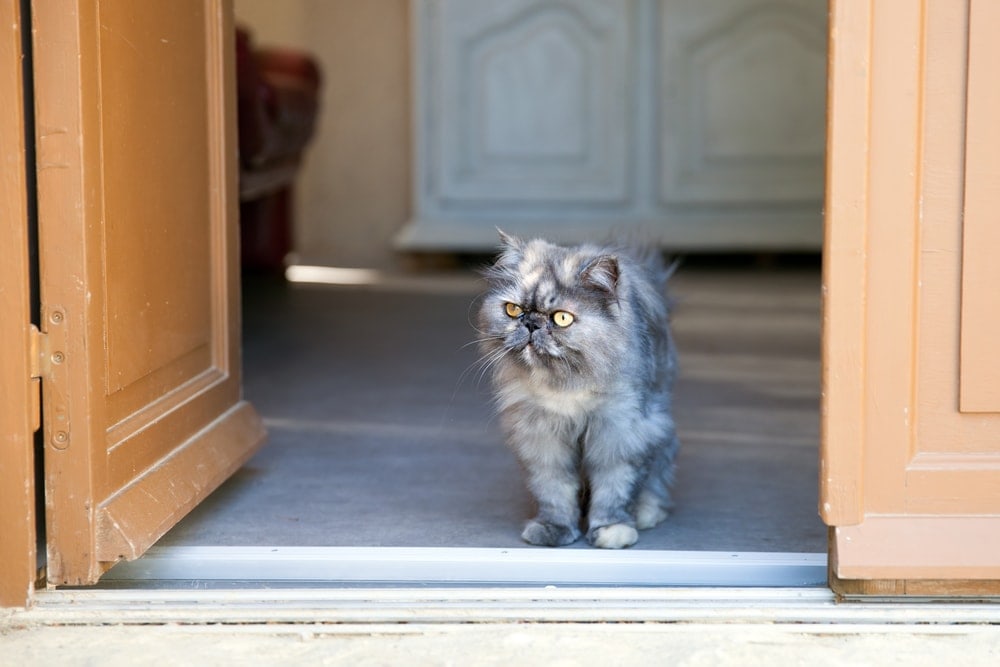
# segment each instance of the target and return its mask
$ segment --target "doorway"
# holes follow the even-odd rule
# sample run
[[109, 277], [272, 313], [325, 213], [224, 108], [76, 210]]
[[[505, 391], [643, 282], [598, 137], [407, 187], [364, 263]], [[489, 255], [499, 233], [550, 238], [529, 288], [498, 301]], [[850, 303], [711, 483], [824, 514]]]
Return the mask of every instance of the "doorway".
[[[469, 319], [482, 286], [471, 267], [426, 275], [292, 269], [289, 282], [251, 275], [244, 278], [244, 373], [246, 398], [258, 408], [269, 431], [269, 444], [137, 562], [117, 565], [105, 577], [105, 584], [116, 586], [214, 577], [265, 580], [419, 580], [587, 583], [742, 585], [820, 585], [824, 584], [826, 531], [816, 512], [819, 384], [819, 270], [815, 257], [783, 258], [770, 266], [734, 256], [690, 259], [673, 281], [675, 333], [682, 356], [675, 411], [682, 443], [676, 510], [664, 524], [640, 534], [640, 542], [626, 553], [600, 552], [582, 542], [562, 550], [536, 549], [520, 542], [520, 528], [533, 510], [513, 456], [504, 446], [478, 360]], [[243, 563], [225, 572], [222, 563]]]
[[[427, 563], [460, 549], [479, 549], [480, 563], [496, 562], [498, 551], [532, 552], [519, 539], [520, 527], [532, 510], [513, 456], [505, 448], [489, 402], [488, 383], [477, 370], [469, 314], [480, 287], [470, 266], [432, 277], [404, 273], [385, 255], [397, 230], [386, 223], [400, 215], [391, 202], [409, 201], [407, 151], [384, 149], [424, 141], [409, 134], [407, 112], [411, 102], [386, 59], [408, 58], [407, 31], [389, 6], [359, 10], [353, 2], [326, 5], [323, 21], [307, 21], [295, 5], [276, 13], [269, 3], [236, 2], [237, 15], [256, 17], [261, 41], [345, 32], [337, 50], [323, 51], [334, 92], [323, 101], [337, 105], [337, 116], [323, 118], [299, 197], [339, 212], [324, 219], [326, 232], [307, 222], [298, 232], [302, 261], [380, 267], [382, 271], [311, 275], [287, 284], [252, 277], [244, 282], [244, 366], [246, 398], [260, 410], [270, 434], [267, 447], [133, 566], [125, 563], [107, 574], [108, 581], [125, 580], [155, 562], [220, 548], [219, 559], [264, 547], [320, 549], [320, 557], [335, 560], [358, 548], [366, 560], [394, 550], [431, 549]], [[816, 512], [819, 423], [819, 261], [758, 267], [745, 253], [711, 260], [692, 255], [672, 286], [678, 302], [674, 323], [683, 365], [675, 407], [683, 444], [676, 513], [664, 525], [644, 533], [633, 551], [669, 561], [673, 554], [696, 554], [724, 563], [753, 554], [809, 554], [810, 575], [795, 582], [823, 583], [827, 532]], [[612, 19], [619, 28], [634, 19], [647, 28], [607, 33], [632, 44], [645, 77], [634, 90], [636, 108], [656, 109], [656, 3], [642, 2]], [[716, 23], [738, 28], [741, 53], [770, 58], [756, 31], [772, 31], [801, 51], [803, 17], [727, 11]], [[577, 15], [527, 13], [523, 34], [541, 34], [540, 48], [577, 29]], [[718, 578], [692, 580], [685, 564], [669, 563], [646, 581], [690, 583], [719, 583]], [[579, 544], [541, 558], [561, 558], [570, 549], [607, 569], [611, 556]], [[611, 119], [653, 133], [653, 113], [630, 118], [628, 105]], [[702, 179], [733, 178], [725, 159], [708, 163]], [[764, 169], [785, 169], [807, 142], [791, 153], [761, 162]], [[676, 38], [701, 43], [695, 17]], [[769, 219], [793, 221], [797, 209], [785, 203]], [[721, 148], [755, 152], [763, 143], [732, 141]], [[726, 196], [760, 196], [730, 182]], [[365, 193], [378, 182], [377, 205], [365, 207]], [[264, 559], [256, 576], [273, 576], [275, 563]], [[781, 238], [784, 222], [767, 232], [770, 244]], [[632, 60], [619, 54], [614, 65], [628, 71]], [[350, 178], [340, 170], [349, 149]], [[708, 224], [704, 216], [694, 215], [690, 227]], [[757, 574], [747, 574], [742, 583], [761, 583]], [[818, 204], [809, 213], [819, 231]], [[682, 196], [682, 186], [671, 180], [670, 191]], [[640, 151], [628, 159], [653, 160]], [[582, 14], [604, 12], [597, 4]], [[683, 172], [684, 161], [669, 166]]]
[[[473, 374], [462, 376], [475, 360], [475, 349], [461, 347], [470, 337], [466, 314], [478, 288], [466, 273], [429, 284], [412, 278], [351, 287], [328, 285], [281, 287], [265, 283], [245, 285], [247, 398], [259, 402], [272, 432], [272, 444], [200, 511], [162, 540], [163, 549], [216, 548], [252, 549], [267, 544], [343, 549], [476, 549], [544, 553], [552, 565], [573, 551], [593, 565], [607, 567], [613, 556], [587, 549], [548, 551], [525, 550], [515, 535], [528, 510], [518, 474], [491, 424], [487, 396]], [[817, 427], [795, 410], [818, 398], [818, 270], [800, 269], [800, 275], [726, 267], [695, 267], [677, 280], [678, 334], [689, 368], [678, 394], [689, 393], [690, 426], [682, 426], [690, 472], [678, 494], [691, 500], [676, 515], [679, 530], [647, 534], [635, 557], [668, 558], [662, 554], [703, 553], [724, 560], [751, 554], [820, 553], [795, 540], [825, 538], [815, 514], [815, 454], [795, 448], [800, 439], [815, 446]], [[807, 465], [802, 504], [781, 495], [775, 481], [793, 458]], [[803, 514], [744, 531], [750, 517], [767, 518], [775, 506], [807, 508]], [[786, 407], [780, 429], [762, 416], [775, 403]], [[451, 481], [467, 485], [456, 495], [437, 484], [443, 470]], [[795, 356], [809, 345], [796, 336], [804, 331], [814, 347], [812, 361]], [[300, 465], [282, 469], [264, 456], [285, 446], [280, 462]], [[800, 288], [811, 293], [812, 312], [797, 306]], [[234, 537], [219, 528], [250, 527], [249, 536]], [[441, 521], [442, 512], [471, 509], [455, 520]], [[744, 332], [747, 338], [713, 338], [718, 331]], [[188, 538], [201, 532], [207, 541], [171, 540], [187, 531]], [[805, 583], [822, 582], [822, 563], [810, 561], [818, 573]], [[155, 551], [135, 565], [140, 569], [165, 552]], [[207, 512], [219, 520], [195, 525]], [[239, 502], [228, 505], [211, 503], [225, 498]], [[668, 583], [664, 578], [648, 578], [645, 583]], [[304, 513], [303, 499], [316, 501]], [[234, 509], [244, 517], [224, 514]]]

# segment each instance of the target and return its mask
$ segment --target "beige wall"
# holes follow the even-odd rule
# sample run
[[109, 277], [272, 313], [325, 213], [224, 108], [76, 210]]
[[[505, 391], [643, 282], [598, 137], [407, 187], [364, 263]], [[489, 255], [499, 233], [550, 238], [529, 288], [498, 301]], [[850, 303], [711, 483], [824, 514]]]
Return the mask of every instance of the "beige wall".
[[317, 135], [307, 155], [297, 194], [295, 247], [301, 262], [354, 267], [392, 267], [396, 262], [390, 239], [410, 216], [410, 36], [407, 0], [235, 0], [236, 20], [252, 30], [256, 43], [298, 47], [310, 51], [320, 63], [324, 78], [321, 116]]

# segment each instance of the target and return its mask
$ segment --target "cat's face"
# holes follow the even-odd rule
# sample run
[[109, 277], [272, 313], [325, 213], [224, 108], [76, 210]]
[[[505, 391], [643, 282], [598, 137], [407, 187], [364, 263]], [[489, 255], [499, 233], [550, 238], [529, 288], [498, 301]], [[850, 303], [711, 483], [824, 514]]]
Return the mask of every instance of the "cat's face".
[[535, 370], [543, 369], [557, 376], [592, 373], [597, 360], [604, 360], [610, 350], [616, 348], [616, 316], [618, 308], [615, 290], [618, 278], [618, 264], [614, 257], [596, 254], [581, 248], [563, 248], [538, 240], [527, 242], [505, 237], [504, 249], [497, 263], [486, 272], [491, 287], [479, 312], [479, 329], [486, 339], [482, 347], [499, 360]]

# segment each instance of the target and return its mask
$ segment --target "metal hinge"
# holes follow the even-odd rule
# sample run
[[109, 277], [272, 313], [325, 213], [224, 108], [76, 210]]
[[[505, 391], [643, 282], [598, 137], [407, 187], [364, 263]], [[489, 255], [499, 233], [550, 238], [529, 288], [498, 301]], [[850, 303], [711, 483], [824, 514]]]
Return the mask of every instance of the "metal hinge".
[[47, 334], [43, 333], [32, 323], [30, 335], [30, 377], [33, 379], [38, 379], [42, 377], [43, 371], [47, 365]]
[[33, 430], [37, 431], [41, 426], [41, 378], [48, 365], [48, 339], [46, 334], [40, 331], [35, 325], [31, 325], [29, 340], [29, 363], [30, 381], [32, 385], [31, 400], [31, 422]]

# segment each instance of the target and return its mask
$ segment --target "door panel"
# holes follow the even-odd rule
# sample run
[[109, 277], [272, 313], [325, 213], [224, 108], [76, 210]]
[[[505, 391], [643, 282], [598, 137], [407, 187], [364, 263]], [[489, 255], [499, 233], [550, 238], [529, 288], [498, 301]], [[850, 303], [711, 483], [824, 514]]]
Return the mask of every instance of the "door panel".
[[996, 249], [1000, 247], [1000, 221], [1000, 162], [995, 157], [1000, 154], [1000, 129], [996, 121], [1000, 116], [1000, 78], [996, 73], [995, 64], [1000, 56], [1000, 43], [995, 39], [1000, 26], [1000, 3], [973, 2], [969, 36], [968, 106], [966, 117], [966, 171], [963, 234], [961, 337], [961, 407], [964, 412], [1000, 413], [1000, 356], [996, 349], [1000, 336], [1000, 281], [1000, 263], [995, 259]]
[[240, 397], [233, 24], [229, 5], [221, 0], [165, 0], [137, 3], [126, 0], [66, 0], [34, 3], [35, 68], [43, 322], [53, 357], [45, 381], [46, 476], [49, 582], [57, 584], [93, 583], [107, 567], [122, 558], [135, 558], [246, 460], [263, 440], [259, 417]]
[[[1000, 408], [991, 393], [996, 382], [995, 350], [982, 343], [1000, 329], [996, 290], [994, 211], [1000, 210], [996, 178], [998, 158], [989, 123], [996, 115], [995, 36], [1000, 16], [990, 0], [959, 4], [949, 0], [854, 2], [833, 2], [830, 150], [828, 197], [824, 366], [824, 439], [821, 513], [833, 528], [833, 575], [838, 580], [934, 580], [943, 592], [947, 581], [1000, 579]], [[907, 584], [890, 590], [906, 592]]]

